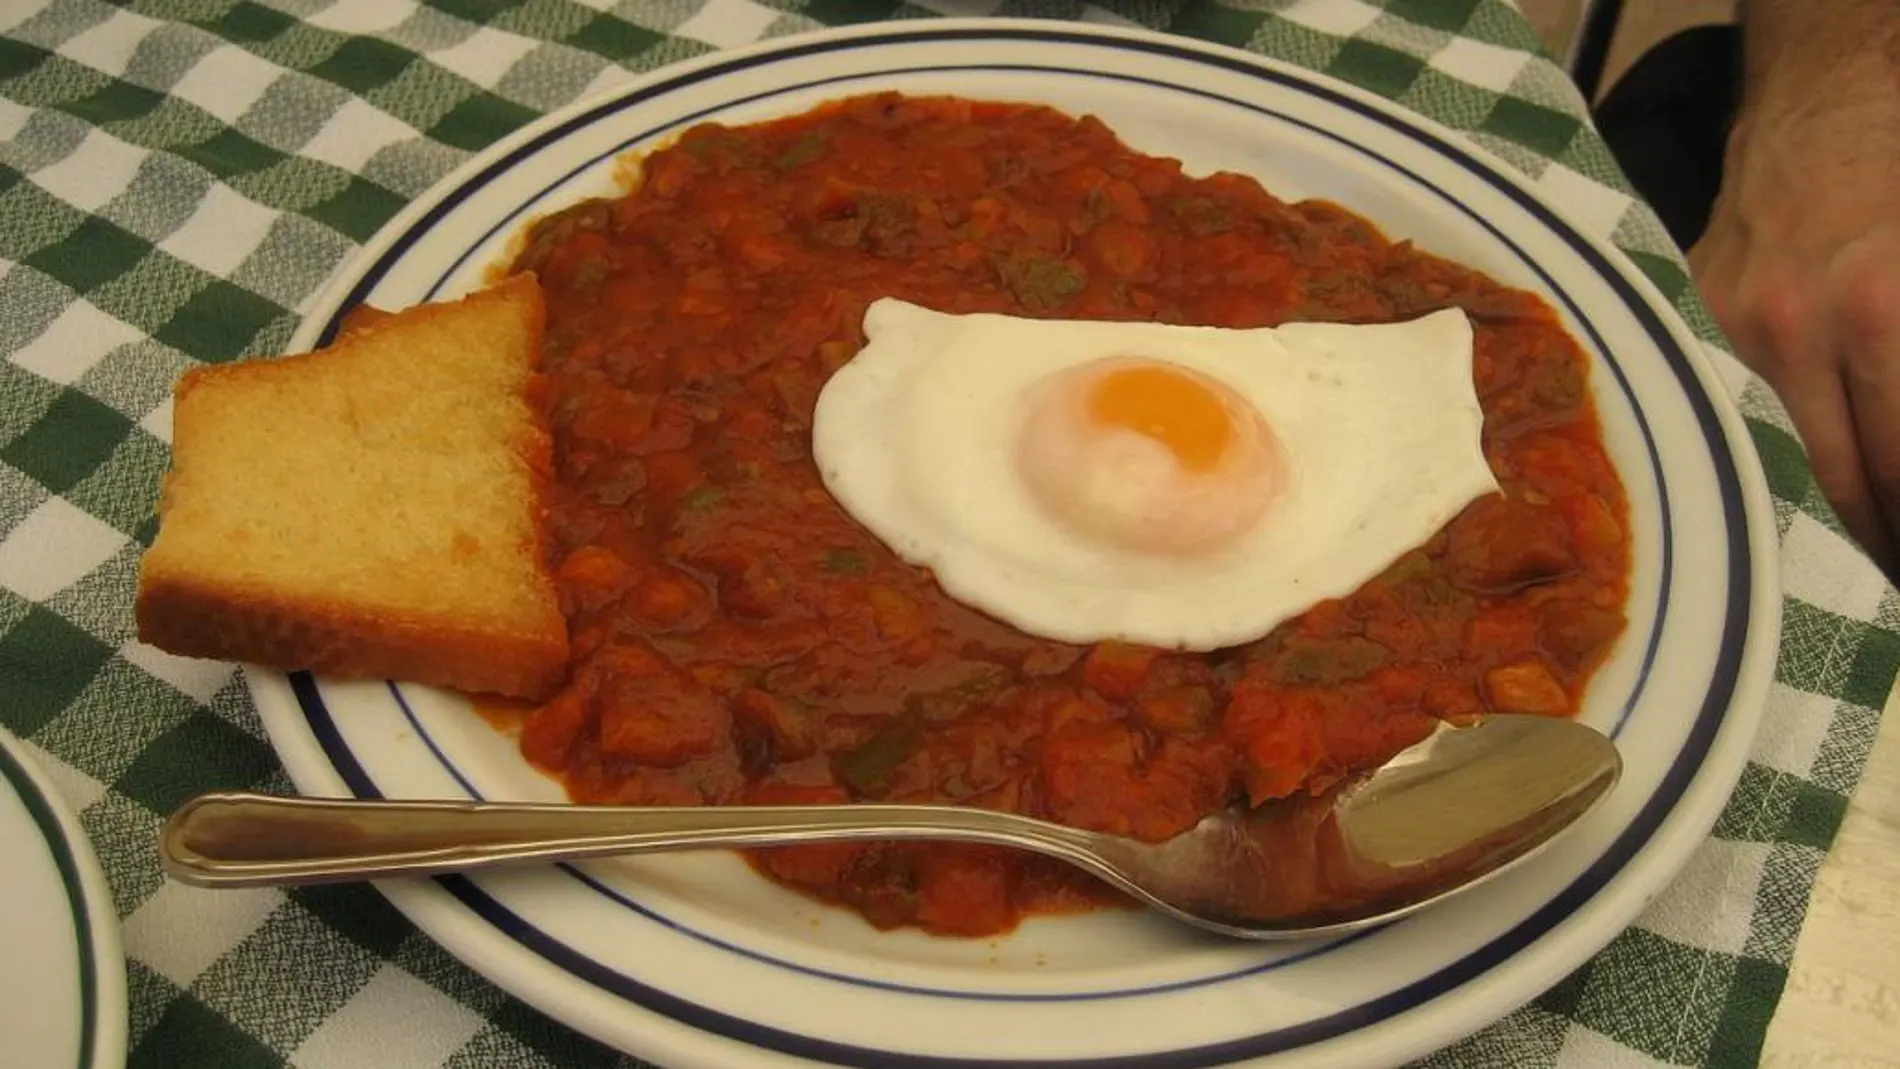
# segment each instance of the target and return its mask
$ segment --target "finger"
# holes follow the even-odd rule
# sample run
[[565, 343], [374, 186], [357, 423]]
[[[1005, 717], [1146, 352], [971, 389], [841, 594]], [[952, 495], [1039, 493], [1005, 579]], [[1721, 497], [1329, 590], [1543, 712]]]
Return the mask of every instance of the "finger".
[[1881, 260], [1857, 263], [1850, 259], [1839, 265], [1844, 277], [1833, 279], [1840, 302], [1837, 319], [1840, 325], [1844, 377], [1866, 475], [1886, 538], [1885, 545], [1868, 544], [1866, 548], [1889, 574], [1896, 570], [1894, 535], [1900, 528], [1900, 273]]
[[1711, 251], [1717, 242], [1721, 240], [1725, 228], [1712, 221], [1694, 245], [1684, 251], [1684, 256], [1690, 268], [1692, 275], [1699, 277]]
[[1739, 261], [1737, 244], [1726, 228], [1711, 229], [1687, 254], [1691, 276], [1712, 316], [1732, 340], [1738, 329], [1732, 315], [1734, 303], [1731, 297], [1737, 281], [1734, 265]]
[[1818, 486], [1850, 533], [1871, 554], [1892, 555], [1892, 544], [1888, 526], [1877, 505], [1861, 456], [1857, 428], [1843, 376], [1840, 353], [1827, 310], [1807, 301], [1793, 284], [1761, 287], [1739, 303], [1732, 335], [1742, 360], [1761, 374], [1776, 391], [1804, 442]]
[[1851, 536], [1874, 558], [1884, 562], [1892, 557], [1893, 545], [1889, 526], [1880, 509], [1861, 456], [1857, 420], [1843, 379], [1832, 376], [1823, 381], [1801, 383], [1779, 392], [1806, 446], [1817, 484]]
[[1899, 442], [1889, 429], [1882, 431], [1881, 404], [1853, 391], [1849, 386], [1849, 407], [1854, 421], [1859, 448], [1865, 460], [1862, 478], [1867, 484], [1871, 505], [1866, 516], [1851, 518], [1842, 512], [1842, 522], [1869, 556], [1889, 576], [1900, 580], [1900, 550], [1896, 549], [1895, 531], [1900, 529], [1900, 507], [1896, 507], [1895, 495], [1900, 495], [1900, 482], [1880, 474], [1882, 466], [1892, 471], [1892, 461], [1873, 462], [1874, 456], [1890, 456]]
[[1697, 243], [1684, 252], [1685, 257], [1692, 279], [1706, 291], [1708, 276], [1712, 274], [1711, 267], [1715, 259], [1715, 247], [1723, 240], [1716, 234], [1706, 234]]
[[[1733, 209], [1726, 183], [1712, 206], [1703, 230], [1692, 247], [1684, 251], [1692, 277], [1707, 293], [1710, 284], [1723, 269], [1743, 262], [1748, 229], [1739, 212]], [[1728, 286], [1717, 286], [1726, 293]]]
[[1889, 525], [1881, 512], [1862, 460], [1857, 422], [1844, 381], [1836, 375], [1821, 380], [1804, 382], [1777, 389], [1806, 447], [1818, 486], [1852, 537], [1877, 561], [1892, 559], [1893, 545]]

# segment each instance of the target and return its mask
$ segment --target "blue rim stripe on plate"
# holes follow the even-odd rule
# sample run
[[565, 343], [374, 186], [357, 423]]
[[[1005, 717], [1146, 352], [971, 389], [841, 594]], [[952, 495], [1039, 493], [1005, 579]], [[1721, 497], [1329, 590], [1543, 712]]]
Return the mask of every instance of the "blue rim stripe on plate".
[[[1658, 789], [1615, 843], [1584, 875], [1509, 932], [1444, 969], [1390, 994], [1322, 1019], [1265, 1034], [1182, 1050], [1102, 1059], [1011, 1060], [942, 1058], [852, 1046], [757, 1025], [673, 996], [613, 972], [534, 929], [463, 877], [442, 878], [443, 887], [510, 937], [577, 977], [683, 1023], [771, 1050], [869, 1067], [925, 1067], [1090, 1065], [1184, 1069], [1287, 1050], [1362, 1028], [1435, 999], [1510, 958], [1588, 901], [1643, 848], [1675, 807], [1702, 766], [1735, 692], [1747, 632], [1753, 581], [1747, 566], [1747, 532], [1740, 478], [1714, 410], [1684, 352], [1633, 284], [1532, 196], [1442, 138], [1324, 85], [1242, 59], [1164, 43], [1041, 29], [931, 29], [927, 25], [903, 31], [804, 44], [711, 66], [649, 85], [537, 135], [478, 174], [483, 182], [577, 128], [638, 102], [720, 74], [839, 49], [948, 40], [1044, 41], [1151, 53], [1282, 84], [1350, 110], [1431, 147], [1493, 186], [1573, 246], [1610, 286], [1656, 343], [1681, 385], [1709, 448], [1725, 516], [1729, 579], [1722, 640], [1711, 682], [1688, 737]], [[301, 673], [291, 676], [294, 691], [322, 748], [353, 788], [373, 797], [378, 792], [343, 743], [310, 677]], [[358, 304], [393, 262], [461, 198], [454, 195], [426, 211], [347, 295], [341, 306]]]
[[[435, 299], [448, 278], [461, 269], [475, 250], [537, 208], [551, 190], [635, 145], [706, 116], [770, 97], [869, 78], [950, 71], [1013, 71], [1131, 82], [1159, 90], [1181, 92], [1262, 114], [1326, 138], [1407, 178], [1485, 229], [1548, 287], [1580, 325], [1610, 369], [1631, 408], [1644, 442], [1661, 505], [1661, 572], [1654, 618], [1636, 678], [1609, 735], [1618, 738], [1629, 720], [1651, 672], [1667, 616], [1673, 566], [1673, 527], [1666, 483], [1652, 430], [1618, 361], [1573, 297], [1517, 244], [1491, 222], [1405, 166], [1320, 127], [1269, 108], [1204, 91], [1132, 76], [1026, 65], [967, 65], [900, 68], [810, 81], [752, 95], [707, 108], [628, 137], [548, 183], [480, 237], [431, 284], [423, 299]], [[1052, 995], [1028, 995], [934, 988], [900, 984], [820, 970], [740, 947], [642, 905], [567, 866], [567, 874], [596, 892], [656, 922], [718, 948], [800, 973], [877, 989], [948, 998], [1000, 1001], [1081, 1001], [1135, 996], [1180, 990], [1254, 976], [1326, 954], [1347, 941], [1329, 944], [1301, 955], [1166, 984]], [[441, 766], [473, 800], [487, 800], [451, 760], [392, 681], [389, 689], [410, 724]], [[458, 204], [479, 191], [486, 179], [463, 185], [449, 198]], [[328, 325], [338, 329], [344, 312], [338, 311]], [[381, 270], [373, 270], [366, 278], [379, 279]]]
[[58, 871], [72, 917], [78, 949], [78, 979], [80, 990], [80, 1037], [76, 1065], [81, 1069], [90, 1069], [95, 1063], [101, 1012], [100, 971], [89, 903], [77, 860], [67, 840], [67, 832], [52, 804], [44, 795], [37, 781], [7, 745], [0, 741], [0, 775], [14, 791], [44, 839]]

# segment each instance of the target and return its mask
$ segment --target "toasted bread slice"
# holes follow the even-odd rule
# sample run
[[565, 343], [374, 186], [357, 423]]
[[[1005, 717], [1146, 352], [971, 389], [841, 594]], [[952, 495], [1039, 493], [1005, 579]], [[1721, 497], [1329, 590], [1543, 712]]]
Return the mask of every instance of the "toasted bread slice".
[[157, 539], [143, 558], [135, 611], [142, 640], [174, 653], [363, 678], [387, 677], [523, 698], [547, 697], [565, 677], [566, 629], [547, 562], [543, 521], [550, 446], [537, 384], [544, 311], [539, 286], [524, 274], [457, 301], [356, 319], [345, 337], [318, 353], [191, 370], [175, 390], [173, 461], [162, 488]]

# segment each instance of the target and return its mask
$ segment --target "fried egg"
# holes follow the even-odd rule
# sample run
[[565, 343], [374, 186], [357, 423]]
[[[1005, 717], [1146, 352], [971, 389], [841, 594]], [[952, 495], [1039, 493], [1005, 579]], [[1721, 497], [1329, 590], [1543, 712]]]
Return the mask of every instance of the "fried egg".
[[1472, 382], [1472, 327], [1458, 309], [1383, 325], [1289, 324], [1276, 328], [1230, 329], [1122, 322], [1037, 320], [990, 314], [949, 315], [887, 297], [871, 304], [863, 321], [867, 344], [828, 380], [817, 401], [811, 446], [822, 480], [843, 509], [905, 561], [929, 569], [949, 596], [1033, 635], [1074, 643], [1116, 640], [1191, 651], [1251, 642], [1326, 598], [1345, 596], [1428, 539], [1473, 499], [1499, 489], [1479, 444], [1483, 417]]

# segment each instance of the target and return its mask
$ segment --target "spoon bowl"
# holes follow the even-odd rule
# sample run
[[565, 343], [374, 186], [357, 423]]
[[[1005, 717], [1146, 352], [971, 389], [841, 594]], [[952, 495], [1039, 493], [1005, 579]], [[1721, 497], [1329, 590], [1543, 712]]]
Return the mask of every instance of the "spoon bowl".
[[1265, 940], [1334, 935], [1390, 921], [1490, 878], [1549, 844], [1608, 794], [1621, 773], [1621, 759], [1609, 738], [1570, 720], [1498, 714], [1462, 728], [1445, 725], [1375, 770], [1320, 794], [1216, 812], [1173, 839], [1150, 843], [1002, 812], [942, 805], [640, 807], [450, 801], [338, 800], [227, 792], [200, 795], [175, 810], [160, 834], [160, 861], [168, 873], [187, 884], [225, 888], [429, 875], [512, 864], [543, 863], [686, 849], [754, 847], [841, 840], [897, 839], [974, 842], [1029, 850], [1070, 862], [1180, 922], [1229, 936]]

